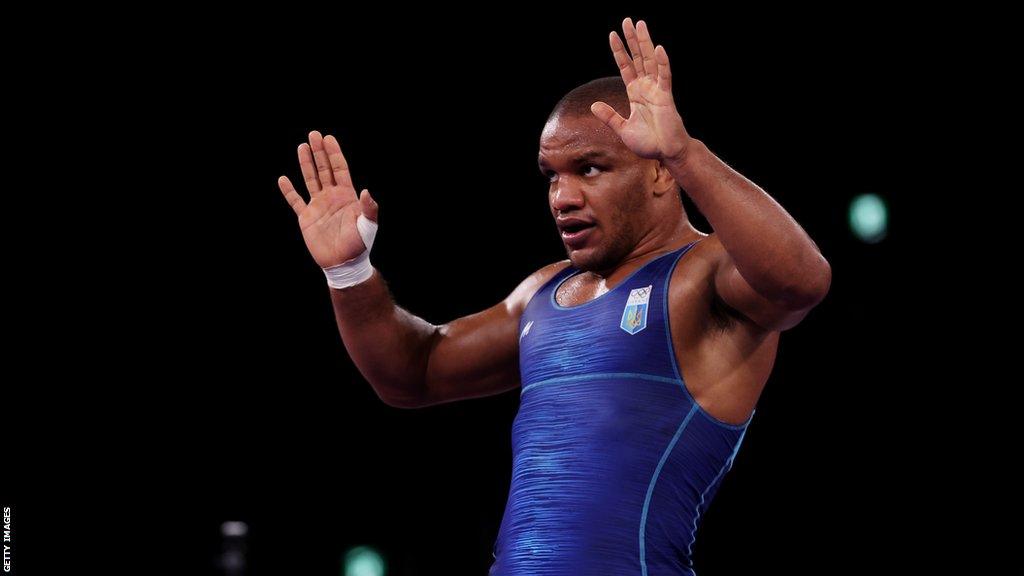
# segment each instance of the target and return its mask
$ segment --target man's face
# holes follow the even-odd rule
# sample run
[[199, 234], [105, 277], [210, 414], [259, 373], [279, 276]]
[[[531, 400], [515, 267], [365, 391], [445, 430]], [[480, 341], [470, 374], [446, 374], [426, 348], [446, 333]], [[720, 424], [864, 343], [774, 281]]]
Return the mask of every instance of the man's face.
[[557, 115], [546, 124], [541, 136], [538, 161], [541, 172], [549, 179], [549, 205], [572, 265], [581, 270], [604, 271], [613, 268], [627, 256], [639, 242], [653, 180], [651, 162], [638, 157], [623, 144], [617, 135], [595, 117], [589, 114], [585, 116]]

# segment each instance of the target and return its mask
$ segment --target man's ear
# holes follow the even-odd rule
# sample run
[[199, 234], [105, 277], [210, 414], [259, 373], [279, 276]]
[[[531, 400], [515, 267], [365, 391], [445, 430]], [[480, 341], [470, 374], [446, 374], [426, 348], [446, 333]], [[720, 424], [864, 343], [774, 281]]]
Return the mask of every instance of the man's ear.
[[668, 192], [674, 192], [679, 188], [667, 167], [660, 161], [653, 161], [655, 173], [654, 190], [656, 196], [661, 196]]

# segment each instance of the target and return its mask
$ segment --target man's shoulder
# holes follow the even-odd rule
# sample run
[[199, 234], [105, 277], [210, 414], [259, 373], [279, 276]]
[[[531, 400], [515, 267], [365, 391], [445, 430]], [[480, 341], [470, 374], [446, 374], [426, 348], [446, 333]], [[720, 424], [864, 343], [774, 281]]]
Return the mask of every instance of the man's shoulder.
[[571, 261], [568, 259], [564, 259], [559, 261], [548, 264], [540, 268], [527, 277], [524, 281], [535, 280], [540, 280], [542, 285], [548, 281], [560, 272], [571, 265]]
[[506, 300], [510, 308], [516, 312], [521, 313], [537, 291], [559, 273], [572, 264], [567, 258], [559, 261], [543, 266], [526, 277], [515, 289]]
[[730, 256], [716, 234], [711, 233], [699, 241], [678, 263], [673, 271], [668, 295], [673, 304], [674, 317], [681, 319], [697, 319], [700, 326], [713, 325], [722, 330], [735, 325], [738, 320], [747, 321], [740, 313], [726, 304], [718, 294], [715, 284], [715, 277], [721, 267], [729, 262]]
[[672, 280], [670, 286], [670, 295], [671, 299], [702, 300], [710, 303], [713, 293], [713, 277], [719, 266], [727, 256], [727, 252], [716, 234], [711, 233], [701, 239], [677, 261], [676, 265], [672, 271]]
[[676, 274], [696, 273], [696, 275], [704, 275], [713, 273], [728, 257], [728, 253], [717, 235], [712, 232], [699, 240], [684, 256], [674, 270]]
[[692, 252], [701, 254], [702, 259], [712, 258], [717, 259], [721, 258], [725, 253], [725, 249], [716, 233], [712, 232], [702, 238], [694, 247]]

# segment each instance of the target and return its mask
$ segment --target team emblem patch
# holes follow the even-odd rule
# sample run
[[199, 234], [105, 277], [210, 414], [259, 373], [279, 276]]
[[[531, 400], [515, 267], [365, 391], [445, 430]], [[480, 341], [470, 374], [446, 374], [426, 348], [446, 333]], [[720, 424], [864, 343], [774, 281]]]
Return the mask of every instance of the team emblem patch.
[[647, 315], [652, 285], [631, 290], [621, 320], [620, 327], [631, 335], [635, 334], [644, 329], [647, 325]]

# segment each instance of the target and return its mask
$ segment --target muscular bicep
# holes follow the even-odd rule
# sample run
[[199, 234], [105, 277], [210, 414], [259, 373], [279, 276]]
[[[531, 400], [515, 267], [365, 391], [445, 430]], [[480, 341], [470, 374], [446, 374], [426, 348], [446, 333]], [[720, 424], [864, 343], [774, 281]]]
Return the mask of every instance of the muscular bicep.
[[497, 394], [520, 386], [518, 335], [519, 320], [526, 305], [539, 288], [568, 263], [564, 261], [543, 267], [529, 276], [503, 301], [483, 311], [461, 318], [439, 327], [431, 346], [425, 378], [423, 406]]
[[428, 405], [496, 394], [515, 388], [519, 385], [517, 328], [518, 318], [506, 300], [482, 311], [453, 321], [440, 327], [433, 343], [426, 371], [424, 404]]
[[718, 297], [723, 303], [754, 323], [767, 330], [780, 331], [794, 327], [808, 314], [810, 308], [794, 309], [783, 304], [766, 298], [753, 289], [738, 270], [728, 253], [724, 253], [715, 273], [714, 287]]

